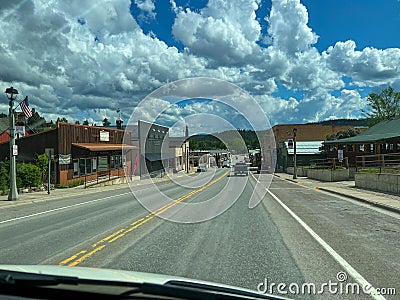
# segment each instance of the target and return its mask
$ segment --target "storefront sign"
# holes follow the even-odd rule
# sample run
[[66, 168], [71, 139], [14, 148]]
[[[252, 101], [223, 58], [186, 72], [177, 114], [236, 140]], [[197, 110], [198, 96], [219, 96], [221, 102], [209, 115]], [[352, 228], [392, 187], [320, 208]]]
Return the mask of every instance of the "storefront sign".
[[71, 163], [72, 161], [72, 159], [71, 154], [65, 154], [67, 155], [59, 154], [59, 164], [62, 165], [66, 165]]
[[338, 150], [338, 158], [339, 162], [342, 162], [344, 157], [344, 154], [343, 150]]
[[109, 139], [109, 132], [107, 131], [100, 131], [100, 141], [107, 141], [108, 143]]
[[18, 137], [24, 137], [25, 135], [25, 126], [21, 126], [17, 125], [16, 127], [15, 125], [15, 133], [17, 136]]

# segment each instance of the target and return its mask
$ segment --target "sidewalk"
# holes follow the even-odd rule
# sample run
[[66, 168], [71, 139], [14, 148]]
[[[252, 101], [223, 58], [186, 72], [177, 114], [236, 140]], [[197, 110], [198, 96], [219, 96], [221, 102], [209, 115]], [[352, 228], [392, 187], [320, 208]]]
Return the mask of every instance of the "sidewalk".
[[292, 181], [304, 186], [321, 190], [327, 192], [346, 197], [359, 201], [363, 202], [382, 208], [398, 213], [400, 213], [400, 195], [390, 194], [369, 190], [357, 188], [355, 186], [355, 181], [323, 182], [305, 177], [298, 177], [297, 179], [293, 179], [293, 175], [285, 173], [276, 173], [275, 175], [280, 178], [286, 180]]
[[[127, 183], [122, 183], [118, 184], [115, 184], [103, 186], [91, 186], [84, 189], [84, 185], [79, 186], [71, 188], [60, 188], [50, 191], [50, 195], [46, 191], [39, 191], [27, 193], [20, 193], [18, 201], [8, 201], [8, 195], [0, 196], [0, 208], [11, 207], [18, 206], [26, 204], [50, 201], [67, 197], [78, 197], [92, 193], [97, 193], [105, 191], [115, 190], [120, 189], [125, 189], [129, 187]], [[152, 182], [156, 183], [168, 180], [169, 177], [174, 178], [183, 176], [181, 172], [175, 174], [171, 174], [162, 178], [157, 178], [137, 180], [133, 180], [131, 186], [141, 186], [151, 184]]]

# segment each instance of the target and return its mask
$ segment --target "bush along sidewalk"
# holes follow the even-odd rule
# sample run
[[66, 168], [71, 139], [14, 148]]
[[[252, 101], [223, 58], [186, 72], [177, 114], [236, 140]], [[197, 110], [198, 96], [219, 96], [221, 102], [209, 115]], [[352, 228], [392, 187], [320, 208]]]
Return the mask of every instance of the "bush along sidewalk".
[[[36, 155], [35, 161], [32, 163], [17, 163], [16, 170], [16, 178], [17, 188], [20, 190], [25, 190], [29, 191], [36, 190], [44, 190], [45, 188], [43, 184], [45, 180], [48, 161], [45, 153], [40, 155]], [[8, 194], [9, 189], [10, 185], [10, 163], [8, 159], [4, 161], [0, 162], [0, 190], [3, 195]]]

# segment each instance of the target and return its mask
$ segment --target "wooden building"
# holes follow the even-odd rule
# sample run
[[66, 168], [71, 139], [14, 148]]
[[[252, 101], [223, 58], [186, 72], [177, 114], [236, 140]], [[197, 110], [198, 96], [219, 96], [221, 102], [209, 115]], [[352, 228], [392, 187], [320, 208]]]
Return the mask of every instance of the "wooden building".
[[[130, 135], [130, 132], [123, 130], [92, 126], [64, 123], [57, 123], [56, 128], [21, 138], [15, 140], [18, 147], [18, 153], [17, 160], [20, 162], [30, 162], [34, 160], [36, 155], [45, 153], [45, 148], [53, 149], [55, 165], [53, 179], [56, 183], [62, 186], [66, 186], [75, 182], [95, 180], [102, 173], [112, 176], [123, 176], [125, 172], [129, 173], [132, 169], [132, 158], [135, 154], [132, 152], [137, 151], [137, 147], [130, 144], [123, 144], [123, 141], [131, 141], [129, 136], [124, 139], [124, 135]], [[9, 142], [0, 144], [0, 159], [3, 160], [9, 157]]]
[[328, 158], [338, 158], [338, 150], [343, 150], [343, 157], [347, 157], [350, 165], [355, 167], [356, 161], [356, 157], [360, 156], [385, 154], [394, 153], [400, 153], [400, 119], [396, 119], [390, 120], [383, 121], [371, 127], [358, 135], [353, 137], [330, 141], [324, 141], [324, 148], [327, 153]]

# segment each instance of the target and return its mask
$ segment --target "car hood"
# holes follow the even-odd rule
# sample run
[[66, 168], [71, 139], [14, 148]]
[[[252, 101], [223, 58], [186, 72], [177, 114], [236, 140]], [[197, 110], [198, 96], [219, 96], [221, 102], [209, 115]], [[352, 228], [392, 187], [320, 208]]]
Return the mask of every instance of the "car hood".
[[107, 281], [141, 283], [165, 284], [170, 281], [178, 281], [196, 283], [219, 287], [224, 287], [236, 290], [247, 291], [255, 294], [255, 291], [238, 287], [222, 284], [200, 280], [190, 279], [182, 277], [141, 272], [101, 268], [79, 267], [75, 267], [51, 265], [0, 265], [0, 270], [4, 270], [29, 273], [47, 275], [58, 276], [77, 277], [80, 279]]
[[66, 276], [77, 277], [80, 279], [85, 279], [109, 281], [132, 282], [140, 283], [147, 282], [158, 284], [163, 284], [172, 279], [188, 280], [188, 279], [172, 276], [165, 275], [131, 271], [120, 270], [99, 268], [81, 267], [75, 267], [51, 265], [0, 265], [0, 270], [5, 270], [21, 272], [59, 276]]

